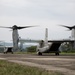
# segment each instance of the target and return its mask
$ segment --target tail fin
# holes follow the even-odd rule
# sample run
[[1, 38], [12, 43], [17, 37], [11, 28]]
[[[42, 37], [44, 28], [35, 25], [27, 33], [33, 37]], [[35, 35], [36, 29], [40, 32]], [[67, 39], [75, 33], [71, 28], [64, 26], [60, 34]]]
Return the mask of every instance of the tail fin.
[[44, 44], [47, 45], [48, 45], [48, 28], [46, 28], [45, 35], [45, 40]]

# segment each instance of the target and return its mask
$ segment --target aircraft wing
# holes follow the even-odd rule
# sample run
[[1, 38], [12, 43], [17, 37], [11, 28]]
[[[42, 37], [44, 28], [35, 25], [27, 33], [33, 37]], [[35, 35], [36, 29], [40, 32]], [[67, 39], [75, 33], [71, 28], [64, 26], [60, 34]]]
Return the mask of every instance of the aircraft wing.
[[74, 40], [66, 39], [62, 39], [60, 40], [48, 40], [48, 42], [57, 42], [55, 43], [64, 42], [74, 42]]
[[38, 40], [28, 39], [19, 39], [19, 42], [21, 42], [25, 43], [23, 42], [28, 43], [38, 43], [42, 40]]
[[[25, 43], [23, 42], [28, 43], [38, 43], [42, 41], [43, 40], [39, 40], [29, 39], [19, 39], [19, 42], [21, 42]], [[74, 40], [66, 39], [62, 39], [60, 40], [48, 40], [48, 42], [54, 42], [58, 43], [63, 42], [74, 42]]]

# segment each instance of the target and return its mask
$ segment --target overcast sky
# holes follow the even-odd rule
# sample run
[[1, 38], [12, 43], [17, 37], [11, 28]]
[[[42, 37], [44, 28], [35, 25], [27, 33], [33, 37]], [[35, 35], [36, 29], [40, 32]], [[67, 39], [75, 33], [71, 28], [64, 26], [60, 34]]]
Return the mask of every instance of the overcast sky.
[[[21, 38], [28, 39], [26, 38], [31, 39], [44, 39], [45, 28], [48, 28], [49, 33], [47, 34], [49, 35], [48, 39], [61, 39], [70, 38], [68, 37], [72, 34], [71, 33], [70, 31], [67, 31], [67, 29], [63, 27], [62, 27], [58, 25], [64, 24], [69, 26], [73, 26], [75, 23], [75, 0], [0, 0], [0, 26], [7, 26], [9, 27], [14, 25], [23, 26], [31, 25], [32, 26], [38, 25], [40, 26], [31, 28], [27, 29], [24, 29], [19, 31], [19, 35]], [[6, 29], [0, 28], [0, 40], [7, 41], [7, 42], [12, 40], [12, 31], [9, 30], [11, 29]]]

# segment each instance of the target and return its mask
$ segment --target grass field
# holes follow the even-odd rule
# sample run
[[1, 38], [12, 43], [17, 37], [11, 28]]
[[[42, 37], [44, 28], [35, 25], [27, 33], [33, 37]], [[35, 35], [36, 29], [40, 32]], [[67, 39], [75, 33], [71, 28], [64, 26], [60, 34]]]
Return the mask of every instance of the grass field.
[[33, 67], [26, 66], [14, 63], [9, 62], [4, 60], [0, 60], [0, 75], [65, 75], [59, 72], [47, 71], [46, 70]]

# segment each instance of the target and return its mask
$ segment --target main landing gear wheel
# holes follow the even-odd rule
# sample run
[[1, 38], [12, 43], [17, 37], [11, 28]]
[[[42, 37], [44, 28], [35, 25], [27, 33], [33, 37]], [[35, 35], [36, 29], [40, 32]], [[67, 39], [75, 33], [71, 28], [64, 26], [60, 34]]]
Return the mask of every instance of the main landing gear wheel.
[[42, 55], [42, 53], [40, 52], [38, 52], [38, 55]]
[[59, 53], [55, 53], [56, 56], [59, 56]]

